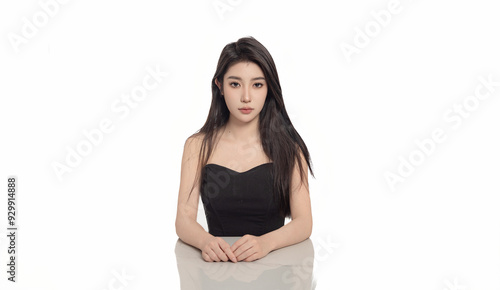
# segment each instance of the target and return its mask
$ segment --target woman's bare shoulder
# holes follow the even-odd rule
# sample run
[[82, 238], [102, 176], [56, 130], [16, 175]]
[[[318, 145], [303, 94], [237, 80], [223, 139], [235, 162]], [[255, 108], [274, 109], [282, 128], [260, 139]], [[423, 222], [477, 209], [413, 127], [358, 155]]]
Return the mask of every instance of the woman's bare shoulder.
[[187, 138], [185, 142], [184, 149], [189, 151], [194, 150], [199, 150], [201, 146], [205, 134], [203, 133], [198, 132], [191, 135]]

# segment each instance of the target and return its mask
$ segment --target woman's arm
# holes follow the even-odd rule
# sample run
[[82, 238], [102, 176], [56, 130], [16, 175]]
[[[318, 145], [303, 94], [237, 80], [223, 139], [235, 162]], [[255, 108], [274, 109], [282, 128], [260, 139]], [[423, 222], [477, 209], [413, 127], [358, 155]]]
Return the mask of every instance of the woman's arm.
[[270, 252], [277, 249], [298, 243], [310, 237], [312, 230], [312, 221], [311, 204], [309, 194], [308, 177], [308, 168], [302, 153], [301, 155], [302, 163], [305, 177], [304, 182], [301, 181], [299, 168], [296, 163], [292, 177], [292, 183], [290, 195], [290, 207], [292, 220], [282, 227], [278, 229], [258, 237], [250, 235], [246, 235], [234, 243], [231, 248], [238, 260], [252, 261], [264, 257]]
[[175, 225], [177, 234], [182, 241], [195, 247], [202, 251], [202, 256], [205, 261], [227, 261], [229, 259], [236, 263], [236, 259], [230, 248], [229, 244], [219, 237], [215, 237], [207, 232], [197, 221], [197, 216], [200, 191], [199, 185], [196, 185], [191, 193], [192, 187], [196, 177], [201, 142], [200, 138], [194, 137], [190, 137], [185, 142], [181, 168], [181, 176]]

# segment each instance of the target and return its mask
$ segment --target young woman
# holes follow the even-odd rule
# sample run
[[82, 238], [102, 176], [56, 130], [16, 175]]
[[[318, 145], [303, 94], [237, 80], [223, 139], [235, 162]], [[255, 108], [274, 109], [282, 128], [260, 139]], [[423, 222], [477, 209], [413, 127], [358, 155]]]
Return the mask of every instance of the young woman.
[[[225, 46], [220, 56], [215, 74], [212, 80], [212, 102], [206, 122], [201, 129], [186, 140], [183, 153], [176, 222], [176, 232], [181, 240], [201, 250], [202, 258], [206, 261], [252, 261], [264, 257], [271, 251], [303, 241], [310, 236], [312, 229], [312, 218], [308, 184], [308, 170], [313, 175], [308, 149], [300, 136], [294, 128], [285, 109], [277, 71], [273, 60], [267, 49], [253, 37], [246, 37]], [[204, 206], [209, 232], [196, 221], [200, 196]], [[231, 246], [220, 236], [243, 236]], [[284, 226], [284, 217], [290, 217], [291, 221]]]

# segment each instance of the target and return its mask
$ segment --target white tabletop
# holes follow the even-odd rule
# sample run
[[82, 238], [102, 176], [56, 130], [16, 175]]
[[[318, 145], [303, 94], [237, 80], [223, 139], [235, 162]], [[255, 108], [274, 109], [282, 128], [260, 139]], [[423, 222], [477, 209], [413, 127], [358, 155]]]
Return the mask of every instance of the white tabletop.
[[[300, 243], [273, 251], [261, 259], [250, 262], [206, 262], [202, 259], [200, 250], [185, 243], [179, 239], [176, 244], [175, 251], [182, 290], [207, 289], [257, 289], [261, 290], [270, 289], [314, 289], [313, 276], [314, 252], [312, 241], [308, 239]], [[231, 245], [240, 237], [222, 237]]]

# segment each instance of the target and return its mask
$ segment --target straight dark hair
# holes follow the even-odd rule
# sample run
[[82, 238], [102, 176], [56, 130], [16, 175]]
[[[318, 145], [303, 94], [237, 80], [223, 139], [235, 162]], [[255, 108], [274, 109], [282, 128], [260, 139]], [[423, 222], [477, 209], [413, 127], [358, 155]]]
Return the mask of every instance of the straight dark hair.
[[[278, 201], [281, 215], [285, 217], [290, 217], [290, 197], [291, 183], [294, 167], [297, 163], [300, 172], [301, 182], [305, 181], [308, 168], [314, 178], [311, 164], [312, 164], [307, 147], [293, 125], [286, 111], [278, 75], [273, 59], [267, 49], [253, 37], [249, 36], [228, 44], [222, 50], [211, 85], [212, 91], [212, 102], [206, 121], [202, 128], [191, 136], [202, 136], [197, 175], [192, 190], [196, 184], [201, 184], [201, 178], [205, 171], [205, 166], [215, 147], [217, 133], [228, 121], [230, 113], [225, 102], [224, 98], [215, 82], [216, 78], [223, 86], [223, 78], [229, 67], [240, 62], [252, 62], [258, 65], [263, 72], [268, 88], [267, 96], [263, 107], [259, 115], [259, 132], [263, 150], [273, 164], [272, 169], [274, 198]], [[300, 153], [304, 156], [306, 164], [302, 164]]]

